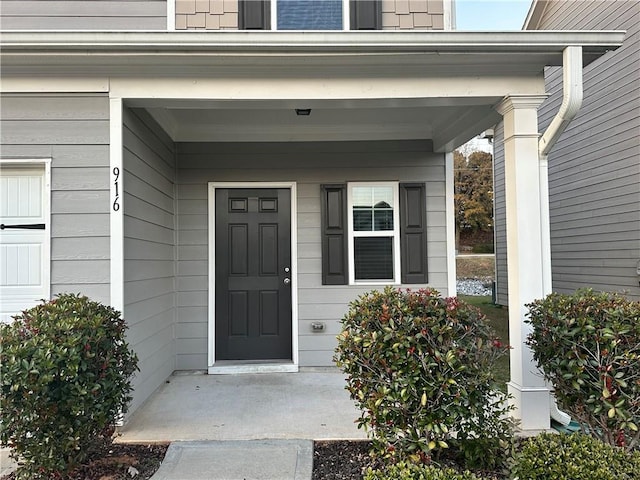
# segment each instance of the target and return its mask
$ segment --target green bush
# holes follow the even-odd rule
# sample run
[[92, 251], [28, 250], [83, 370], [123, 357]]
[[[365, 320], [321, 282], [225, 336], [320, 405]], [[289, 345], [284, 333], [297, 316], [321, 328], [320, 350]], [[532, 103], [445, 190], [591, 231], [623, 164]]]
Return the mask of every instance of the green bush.
[[[372, 439], [374, 453], [412, 462], [428, 462], [440, 450], [448, 447], [455, 429], [457, 446], [473, 464], [500, 456], [492, 454], [508, 447], [512, 433], [512, 422], [505, 417], [508, 410], [504, 397], [497, 392], [493, 366], [496, 359], [506, 354], [508, 349], [497, 340], [480, 311], [455, 298], [442, 298], [435, 290], [403, 291], [387, 287], [384, 292], [374, 291], [359, 297], [342, 320], [343, 331], [338, 338], [335, 360], [347, 375], [347, 389], [361, 411], [357, 426], [366, 428]], [[482, 452], [477, 451], [478, 442], [482, 443]]]
[[638, 446], [640, 435], [638, 429], [640, 413], [640, 303], [627, 300], [619, 294], [597, 293], [592, 290], [581, 290], [572, 295], [552, 294], [529, 305], [529, 322], [534, 326], [527, 343], [531, 346], [535, 360], [553, 386], [560, 406], [581, 423], [588, 432], [608, 444], [632, 449]]
[[422, 466], [414, 464], [407, 464], [402, 462], [397, 464], [389, 466], [385, 468], [376, 470], [368, 469], [363, 480], [482, 480], [468, 471], [461, 473], [449, 468], [440, 468], [430, 465], [426, 466]]
[[90, 300], [86, 297], [63, 293], [58, 298], [29, 309], [16, 316], [13, 323], [0, 325], [0, 408], [2, 412], [0, 427], [0, 440], [3, 445], [8, 445], [21, 465], [17, 473], [20, 479], [61, 478], [83, 460], [99, 439], [110, 439], [117, 416], [127, 410], [131, 390], [130, 377], [137, 368], [137, 359], [125, 341], [125, 322], [115, 310]]
[[484, 244], [478, 244], [473, 246], [472, 251], [473, 253], [480, 254], [490, 254], [494, 253], [494, 244], [492, 243], [488, 243]]
[[640, 478], [640, 452], [629, 453], [620, 448], [607, 445], [596, 439], [580, 433], [570, 435], [562, 434], [542, 434], [525, 440], [520, 452], [516, 454], [512, 468], [512, 477], [521, 480], [545, 479], [564, 480], [630, 480]]

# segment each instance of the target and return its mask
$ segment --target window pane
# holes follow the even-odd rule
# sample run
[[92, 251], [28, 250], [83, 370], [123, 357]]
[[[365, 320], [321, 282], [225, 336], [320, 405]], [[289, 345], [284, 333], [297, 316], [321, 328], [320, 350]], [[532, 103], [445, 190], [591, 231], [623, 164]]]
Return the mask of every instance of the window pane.
[[354, 250], [355, 280], [393, 280], [393, 239], [390, 237], [356, 237], [354, 240]]
[[380, 209], [376, 208], [374, 211], [374, 217], [375, 231], [386, 231], [393, 230], [393, 209]]
[[373, 187], [353, 187], [352, 192], [352, 203], [355, 208], [364, 207], [373, 207]]
[[371, 209], [366, 209], [358, 208], [353, 210], [353, 221], [354, 225], [353, 227], [354, 231], [372, 231], [373, 222], [372, 213], [373, 213]]
[[380, 205], [385, 204], [390, 207], [393, 203], [393, 188], [389, 186], [380, 186], [378, 187], [372, 187], [372, 205]]
[[278, 0], [277, 5], [277, 22], [279, 30], [343, 30], [342, 9], [342, 0]]

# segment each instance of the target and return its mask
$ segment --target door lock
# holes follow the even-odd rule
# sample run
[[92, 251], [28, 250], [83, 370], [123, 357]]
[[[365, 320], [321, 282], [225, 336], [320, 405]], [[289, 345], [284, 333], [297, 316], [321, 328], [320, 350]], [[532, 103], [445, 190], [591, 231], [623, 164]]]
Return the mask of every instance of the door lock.
[[291, 282], [290, 278], [284, 278], [283, 282], [284, 282], [285, 285], [289, 285]]

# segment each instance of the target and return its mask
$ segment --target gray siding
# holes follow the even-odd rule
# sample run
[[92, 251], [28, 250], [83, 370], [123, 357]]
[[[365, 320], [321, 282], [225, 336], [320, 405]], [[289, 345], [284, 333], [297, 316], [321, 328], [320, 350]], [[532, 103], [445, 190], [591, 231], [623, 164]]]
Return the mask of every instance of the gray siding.
[[0, 5], [0, 29], [5, 30], [166, 30], [167, 24], [166, 18], [167, 8], [166, 0], [94, 0], [90, 1], [78, 0], [1, 0]]
[[[579, 113], [553, 149], [549, 159], [553, 286], [555, 291], [566, 292], [589, 286], [604, 290], [626, 291], [634, 300], [640, 298], [636, 265], [640, 257], [640, 4], [636, 1], [607, 1], [603, 2], [552, 2], [541, 19], [541, 29], [624, 29], [628, 31], [623, 46], [584, 69], [584, 103]], [[556, 68], [546, 71], [547, 88], [551, 96], [541, 107], [539, 117], [540, 131], [544, 131], [561, 103], [562, 71]]]
[[501, 121], [494, 129], [494, 220], [496, 283], [496, 304], [507, 306], [508, 302], [507, 254], [506, 221], [505, 180], [504, 151], [504, 126]]
[[140, 371], [134, 380], [135, 393], [131, 408], [132, 411], [165, 381], [175, 368], [175, 201], [174, 197], [175, 181], [175, 157], [173, 143], [144, 111], [125, 109], [123, 114], [124, 218], [124, 316], [129, 326], [128, 337], [130, 344], [138, 355]]
[[82, 293], [97, 301], [108, 303], [110, 299], [109, 194], [109, 105], [107, 96], [99, 94], [6, 94], [1, 97], [0, 151], [3, 158], [51, 158], [51, 294], [66, 292]]
[[[201, 369], [207, 367], [207, 294], [208, 288], [207, 201], [209, 181], [224, 182], [228, 181], [297, 182], [297, 212], [299, 307], [299, 340], [300, 362], [302, 366], [331, 365], [336, 335], [339, 331], [339, 320], [347, 310], [348, 303], [361, 293], [374, 287], [321, 286], [320, 184], [351, 181], [386, 180], [412, 181], [423, 180], [427, 182], [427, 207], [429, 284], [447, 294], [445, 204], [445, 170], [444, 155], [429, 153], [432, 147], [426, 142], [339, 142], [335, 143], [245, 144], [178, 144], [178, 179], [177, 183], [178, 223], [177, 301], [178, 307], [176, 334], [177, 369]], [[321, 334], [311, 334], [311, 323], [315, 321], [326, 322], [326, 331]]]

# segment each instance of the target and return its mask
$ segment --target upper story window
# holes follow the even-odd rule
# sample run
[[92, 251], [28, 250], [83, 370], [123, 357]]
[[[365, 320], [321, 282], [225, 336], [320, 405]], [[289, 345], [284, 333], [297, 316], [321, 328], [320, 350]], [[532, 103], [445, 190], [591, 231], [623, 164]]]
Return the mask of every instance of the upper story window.
[[278, 30], [341, 30], [344, 28], [343, 15], [344, 0], [277, 0], [275, 3], [276, 7], [277, 27]]
[[262, 30], [374, 30], [381, 28], [382, 20], [382, 0], [239, 0], [238, 11], [238, 24], [240, 29], [251, 30], [257, 29]]

